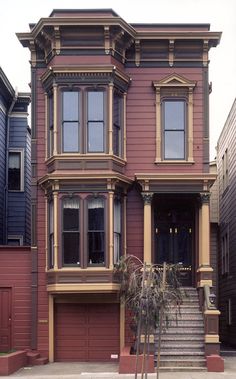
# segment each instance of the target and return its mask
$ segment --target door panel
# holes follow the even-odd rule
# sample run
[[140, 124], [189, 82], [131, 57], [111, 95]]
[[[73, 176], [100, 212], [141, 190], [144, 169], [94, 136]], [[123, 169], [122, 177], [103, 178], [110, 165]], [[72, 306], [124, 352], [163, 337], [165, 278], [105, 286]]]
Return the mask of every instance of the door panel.
[[0, 288], [0, 352], [5, 352], [10, 350], [11, 348], [11, 289], [7, 288]]

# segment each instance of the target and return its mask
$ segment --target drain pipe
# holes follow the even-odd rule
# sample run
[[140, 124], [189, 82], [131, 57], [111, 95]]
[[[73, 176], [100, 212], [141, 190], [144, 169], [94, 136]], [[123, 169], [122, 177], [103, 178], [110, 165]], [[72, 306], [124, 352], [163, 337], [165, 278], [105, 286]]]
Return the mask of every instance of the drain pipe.
[[12, 100], [11, 104], [7, 113], [7, 119], [6, 142], [5, 169], [5, 185], [4, 192], [5, 196], [4, 205], [4, 217], [5, 221], [3, 224], [5, 228], [3, 239], [4, 239], [3, 243], [7, 244], [8, 236], [8, 174], [9, 154], [9, 147], [10, 127], [10, 116], [17, 100], [18, 96], [18, 92], [17, 87], [14, 92], [14, 96]]

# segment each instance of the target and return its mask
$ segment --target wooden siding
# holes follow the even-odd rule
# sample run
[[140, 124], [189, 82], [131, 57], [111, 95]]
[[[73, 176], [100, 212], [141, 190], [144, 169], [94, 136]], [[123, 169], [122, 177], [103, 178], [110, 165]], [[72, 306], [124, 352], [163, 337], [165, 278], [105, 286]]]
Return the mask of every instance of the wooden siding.
[[[236, 189], [236, 151], [235, 147], [236, 125], [236, 100], [235, 100], [218, 141], [217, 163], [218, 169], [219, 201], [219, 220], [220, 230], [219, 245], [220, 249], [219, 260], [219, 308], [221, 312], [220, 321], [220, 335], [222, 341], [236, 345], [236, 262], [236, 257], [235, 253], [236, 249], [236, 213], [235, 209]], [[229, 273], [228, 273], [222, 275], [222, 260], [221, 241], [222, 235], [227, 228], [228, 234], [229, 260]], [[228, 154], [228, 186], [223, 191], [223, 165], [222, 158], [227, 150]], [[227, 307], [226, 305], [229, 299], [231, 299], [232, 313], [232, 324], [228, 326], [227, 317]]]
[[136, 190], [132, 190], [132, 191], [128, 193], [127, 204], [127, 254], [136, 256], [141, 259], [143, 259], [143, 216], [144, 212], [143, 207], [143, 201], [141, 196]]
[[[4, 238], [4, 206], [5, 180], [5, 151], [6, 131], [6, 116], [4, 112], [0, 109], [0, 244], [3, 244]], [[0, 104], [1, 106], [1, 101]]]
[[[203, 74], [201, 68], [177, 68], [173, 69], [165, 68], [135, 68], [133, 69], [127, 69], [126, 72], [132, 79], [132, 83], [128, 91], [127, 98], [127, 161], [126, 174], [132, 178], [135, 172], [173, 172], [203, 172]], [[197, 82], [196, 88], [193, 93], [193, 154], [195, 164], [191, 166], [182, 164], [178, 165], [165, 164], [159, 165], [154, 164], [155, 158], [156, 119], [155, 92], [151, 82], [160, 80], [173, 73], [175, 73]]]
[[8, 235], [23, 235], [23, 244], [30, 244], [30, 185], [31, 181], [30, 148], [30, 135], [28, 129], [27, 116], [24, 117], [10, 117], [10, 124], [9, 148], [16, 148], [23, 149], [24, 153], [24, 190], [21, 192], [13, 192], [9, 191], [8, 196]]
[[31, 310], [31, 290], [30, 286], [31, 282], [31, 262], [30, 249], [26, 247], [6, 247], [0, 246], [0, 288], [12, 288], [12, 348], [18, 350], [30, 348], [30, 332]]

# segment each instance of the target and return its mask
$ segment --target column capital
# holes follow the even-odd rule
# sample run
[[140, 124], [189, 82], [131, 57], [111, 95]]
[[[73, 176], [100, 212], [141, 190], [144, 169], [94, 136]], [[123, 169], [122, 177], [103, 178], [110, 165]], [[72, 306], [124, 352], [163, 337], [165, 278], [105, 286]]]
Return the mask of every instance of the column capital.
[[142, 197], [144, 202], [144, 204], [151, 204], [152, 199], [154, 194], [153, 192], [141, 192]]
[[205, 204], [209, 204], [210, 200], [210, 194], [211, 196], [210, 192], [201, 192], [199, 195], [199, 200], [201, 205]]

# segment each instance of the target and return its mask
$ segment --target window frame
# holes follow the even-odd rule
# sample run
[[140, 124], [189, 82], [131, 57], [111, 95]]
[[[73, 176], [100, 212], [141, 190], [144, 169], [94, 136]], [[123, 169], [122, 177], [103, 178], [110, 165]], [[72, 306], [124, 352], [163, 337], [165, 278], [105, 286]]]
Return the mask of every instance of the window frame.
[[[193, 92], [196, 85], [196, 82], [188, 79], [177, 74], [172, 74], [158, 81], [153, 81], [153, 85], [155, 89], [156, 93], [156, 155], [154, 163], [159, 164], [169, 164], [173, 163], [184, 164], [194, 164], [193, 153]], [[161, 110], [162, 100], [166, 98], [173, 99], [173, 100], [184, 99], [186, 103], [186, 125], [185, 148], [186, 150], [184, 159], [164, 159], [163, 150], [163, 135], [162, 108]]]
[[[107, 198], [103, 195], [90, 195], [86, 197], [85, 201], [86, 205], [85, 206], [85, 210], [86, 214], [84, 220], [86, 220], [86, 225], [84, 234], [85, 250], [86, 251], [85, 264], [86, 268], [91, 267], [107, 267], [108, 258], [107, 239]], [[98, 198], [99, 198], [103, 199], [104, 207], [104, 218], [103, 222], [104, 226], [103, 231], [103, 235], [104, 255], [104, 263], [90, 263], [89, 260], [89, 232], [93, 232], [89, 229], [89, 201]], [[101, 232], [101, 230], [100, 230], [96, 232]]]
[[[186, 133], [187, 125], [187, 108], [186, 99], [179, 97], [164, 97], [162, 100], [161, 105], [161, 109], [162, 131], [162, 160], [167, 161], [173, 160], [180, 161], [186, 160], [186, 143], [187, 131]], [[175, 129], [170, 128], [166, 127], [166, 121], [165, 123], [166, 113], [166, 103], [178, 103], [176, 102], [185, 104], [184, 105], [183, 122], [183, 128]], [[175, 132], [183, 133], [183, 139], [182, 137], [183, 145], [183, 157], [169, 157], [171, 158], [166, 157], [166, 142], [167, 138], [166, 135], [168, 131], [168, 133]]]
[[[81, 259], [81, 208], [81, 200], [79, 196], [77, 195], [73, 195], [75, 196], [63, 196], [61, 199], [60, 210], [61, 208], [61, 223], [60, 227], [61, 243], [61, 266], [65, 268], [66, 267], [81, 267], [82, 264]], [[64, 215], [63, 206], [65, 201], [67, 200], [71, 200], [74, 199], [78, 200], [79, 206], [79, 213], [78, 218], [79, 216], [78, 223], [78, 229], [79, 230], [75, 231], [64, 230]], [[79, 239], [78, 248], [79, 246], [78, 256], [79, 260], [77, 260], [77, 263], [65, 263], [64, 258], [65, 257], [64, 250], [64, 233], [70, 233], [72, 232], [76, 233], [79, 235]]]
[[[8, 155], [8, 191], [11, 192], [24, 192], [24, 149], [14, 148], [9, 148]], [[20, 182], [19, 189], [10, 189], [9, 186], [9, 169], [10, 169], [9, 165], [10, 159], [10, 155], [11, 153], [15, 154], [15, 153], [19, 154], [20, 158], [19, 163], [20, 161]]]
[[[83, 110], [82, 103], [82, 93], [80, 88], [76, 87], [71, 90], [65, 87], [63, 87], [60, 92], [61, 100], [61, 106], [60, 129], [61, 149], [61, 153], [64, 154], [79, 154], [81, 153], [82, 145], [82, 114]], [[66, 93], [77, 93], [78, 95], [77, 106], [78, 104], [78, 116], [77, 120], [65, 120], [64, 117], [64, 94]], [[72, 123], [76, 124], [77, 122], [78, 144], [78, 150], [71, 150], [65, 151], [64, 148], [64, 125], [65, 123], [72, 124]]]
[[[7, 238], [7, 245], [10, 246], [23, 246], [23, 235], [8, 235]], [[12, 240], [19, 241], [19, 245], [13, 245], [9, 244], [9, 240], [10, 241]]]

